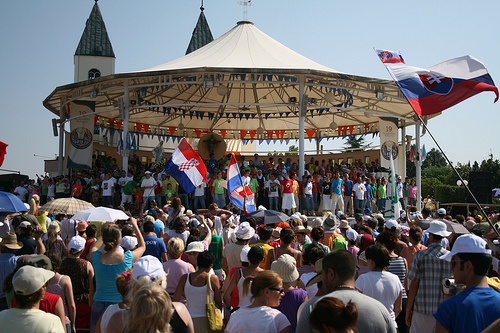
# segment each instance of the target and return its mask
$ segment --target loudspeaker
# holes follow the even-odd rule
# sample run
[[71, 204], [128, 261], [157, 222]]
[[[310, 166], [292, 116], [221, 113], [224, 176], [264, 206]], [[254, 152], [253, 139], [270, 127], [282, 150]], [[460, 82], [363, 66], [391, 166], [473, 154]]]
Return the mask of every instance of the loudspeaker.
[[[469, 183], [468, 185], [471, 191], [476, 198], [479, 203], [484, 204], [492, 204], [492, 191], [493, 173], [489, 172], [469, 172]], [[469, 194], [466, 202], [474, 202], [473, 198]]]

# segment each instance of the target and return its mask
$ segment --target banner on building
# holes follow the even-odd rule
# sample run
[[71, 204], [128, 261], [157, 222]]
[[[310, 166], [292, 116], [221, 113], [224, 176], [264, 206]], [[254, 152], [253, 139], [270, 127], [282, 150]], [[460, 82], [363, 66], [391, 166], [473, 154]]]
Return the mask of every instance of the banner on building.
[[68, 160], [68, 168], [79, 169], [92, 169], [93, 140], [94, 120], [95, 102], [87, 101], [75, 101], [68, 104], [68, 113], [70, 116], [70, 127], [69, 144], [70, 146]]

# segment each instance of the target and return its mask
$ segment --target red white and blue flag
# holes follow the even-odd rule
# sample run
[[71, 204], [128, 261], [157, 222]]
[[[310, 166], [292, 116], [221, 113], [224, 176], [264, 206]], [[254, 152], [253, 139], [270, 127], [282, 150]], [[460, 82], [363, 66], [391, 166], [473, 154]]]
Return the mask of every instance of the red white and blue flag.
[[496, 93], [495, 103], [499, 97], [499, 92], [487, 70], [480, 61], [469, 55], [445, 61], [428, 69], [424, 69], [405, 65], [403, 59], [398, 52], [383, 50], [376, 50], [379, 57], [416, 113], [420, 116], [435, 114], [463, 101], [481, 92], [490, 91]]
[[182, 186], [186, 193], [192, 193], [197, 186], [207, 181], [207, 170], [204, 162], [202, 158], [192, 147], [185, 138], [183, 138], [165, 166], [165, 170]]
[[248, 185], [243, 186], [243, 184], [239, 168], [234, 153], [231, 157], [230, 162], [228, 168], [228, 174], [227, 187], [229, 195], [230, 200], [234, 205], [240, 209], [245, 210], [247, 213], [255, 211], [255, 205], [254, 194], [251, 190]]

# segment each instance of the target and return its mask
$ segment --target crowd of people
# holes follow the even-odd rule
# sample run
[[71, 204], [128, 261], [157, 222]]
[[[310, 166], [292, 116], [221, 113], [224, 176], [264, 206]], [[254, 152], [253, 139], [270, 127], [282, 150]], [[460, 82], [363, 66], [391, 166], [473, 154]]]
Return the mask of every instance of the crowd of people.
[[[97, 182], [101, 192], [95, 204], [121, 208], [130, 216], [128, 220], [105, 222], [75, 220], [69, 215], [53, 215], [43, 210], [44, 189], [37, 193], [35, 184], [23, 186], [30, 210], [26, 213], [2, 216], [0, 230], [0, 326], [2, 332], [75, 332], [79, 330], [94, 332], [210, 332], [207, 304], [214, 304], [223, 314], [225, 332], [434, 332], [479, 332], [486, 329], [493, 333], [500, 326], [500, 286], [496, 234], [480, 215], [450, 217], [442, 207], [434, 212], [428, 207], [418, 211], [410, 197], [412, 181], [398, 179], [403, 212], [398, 219], [385, 219], [378, 192], [386, 180], [360, 164], [346, 168], [310, 161], [304, 180], [302, 200], [298, 200], [298, 209], [294, 211], [295, 195], [283, 196], [287, 180], [293, 189], [294, 163], [278, 161], [276, 168], [265, 160], [266, 170], [256, 156], [252, 163], [241, 162], [242, 177], [275, 182], [279, 200], [268, 200], [270, 186], [264, 186], [259, 209], [273, 208], [286, 210], [289, 219], [272, 224], [264, 224], [240, 214], [228, 205], [226, 193], [215, 192], [218, 185], [224, 189], [224, 161], [207, 162], [213, 180], [204, 187], [204, 198], [191, 201], [174, 180], [162, 170], [145, 171], [139, 167], [129, 172], [131, 178], [128, 182], [113, 181], [113, 173], [106, 168]], [[161, 192], [155, 193], [157, 179], [163, 179], [174, 194], [164, 200]], [[316, 198], [308, 193], [312, 179], [321, 180]], [[462, 224], [468, 233], [449, 232], [447, 225]], [[85, 195], [86, 182], [75, 176], [68, 182], [83, 186], [79, 195]], [[340, 193], [324, 194], [327, 185], [340, 187]], [[376, 187], [375, 196], [367, 196], [372, 176]], [[493, 213], [490, 218], [495, 224], [499, 217]], [[49, 176], [35, 182], [50, 182]], [[408, 201], [404, 195], [408, 183]], [[22, 190], [12, 189], [18, 196]]]
[[[357, 209], [362, 210], [369, 208], [374, 211], [385, 211], [387, 196], [387, 172], [375, 160], [368, 165], [360, 161], [354, 161], [351, 165], [342, 160], [335, 164], [332, 160], [315, 160], [313, 156], [306, 165], [303, 177], [298, 176], [299, 171], [297, 163], [290, 158], [273, 157], [261, 158], [256, 153], [252, 159], [240, 156], [238, 163], [242, 174], [242, 183], [248, 186], [255, 195], [255, 206], [261, 205], [274, 210], [285, 211], [290, 214], [296, 212], [311, 216], [319, 216], [328, 211], [342, 211], [352, 218]], [[88, 201], [97, 206], [121, 207], [139, 215], [153, 203], [161, 208], [175, 197], [179, 197], [185, 209], [206, 209], [212, 202], [223, 208], [228, 208], [230, 203], [227, 191], [227, 171], [230, 155], [217, 161], [212, 154], [205, 162], [208, 170], [207, 181], [201, 184], [191, 193], [186, 193], [174, 178], [170, 176], [161, 163], [145, 165], [135, 155], [130, 161], [129, 170], [120, 170], [115, 159], [99, 156], [95, 157], [92, 171], [75, 172], [70, 176], [61, 176], [53, 178], [47, 175], [24, 181], [12, 190], [23, 202], [29, 203], [32, 195], [37, 194], [42, 205], [55, 198], [72, 197]], [[397, 177], [398, 197], [404, 210], [408, 206], [416, 206], [418, 190], [414, 179]], [[434, 212], [436, 208], [436, 202], [429, 196], [424, 199], [424, 206]]]

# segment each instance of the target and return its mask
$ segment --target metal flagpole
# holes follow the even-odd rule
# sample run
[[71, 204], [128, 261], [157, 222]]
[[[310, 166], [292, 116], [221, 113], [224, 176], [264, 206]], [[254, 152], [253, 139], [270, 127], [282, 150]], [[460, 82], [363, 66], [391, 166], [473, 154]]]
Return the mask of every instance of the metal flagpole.
[[[500, 236], [500, 232], [495, 228], [493, 224], [476, 198], [470, 189], [456, 169], [446, 155], [434, 137], [421, 117], [417, 113], [418, 120], [417, 124], [422, 124], [424, 128], [429, 134], [432, 139], [438, 148], [445, 158], [448, 163], [452, 168], [455, 173], [458, 177], [461, 182], [465, 187], [479, 209], [488, 222], [491, 227], [499, 238]], [[421, 165], [420, 156], [421, 155], [420, 150], [420, 142], [419, 140], [420, 134], [419, 130], [416, 135], [417, 141], [418, 153], [420, 166]], [[416, 128], [420, 129], [420, 126], [416, 127]], [[418, 171], [421, 168], [417, 168]], [[420, 191], [420, 186], [419, 189]]]

